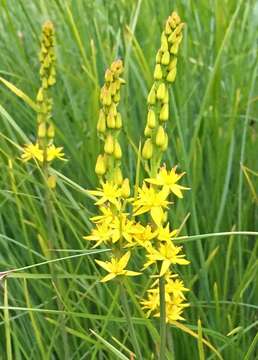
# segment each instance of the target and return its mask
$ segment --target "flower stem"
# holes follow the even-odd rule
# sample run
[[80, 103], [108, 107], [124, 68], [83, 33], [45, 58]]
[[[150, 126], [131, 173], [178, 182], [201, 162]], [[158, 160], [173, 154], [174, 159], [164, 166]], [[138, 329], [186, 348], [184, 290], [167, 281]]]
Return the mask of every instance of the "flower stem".
[[165, 294], [165, 279], [163, 275], [159, 279], [159, 286], [160, 306], [160, 355], [159, 359], [161, 360], [165, 360], [166, 358], [166, 313]]
[[132, 339], [133, 344], [136, 355], [136, 359], [143, 360], [141, 353], [140, 347], [137, 339], [133, 324], [129, 307], [128, 303], [124, 286], [123, 282], [121, 282], [121, 300], [124, 310], [128, 325], [130, 334]]

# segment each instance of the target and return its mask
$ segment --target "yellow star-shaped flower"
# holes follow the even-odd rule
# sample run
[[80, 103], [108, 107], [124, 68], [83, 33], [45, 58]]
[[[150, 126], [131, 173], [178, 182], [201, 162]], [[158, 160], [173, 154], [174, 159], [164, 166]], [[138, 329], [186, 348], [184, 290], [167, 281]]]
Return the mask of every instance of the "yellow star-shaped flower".
[[112, 257], [110, 262], [104, 262], [99, 260], [95, 260], [95, 262], [109, 273], [109, 274], [104, 277], [104, 278], [99, 281], [103, 282], [106, 282], [120, 275], [129, 276], [136, 276], [141, 274], [142, 273], [128, 270], [125, 269], [129, 261], [131, 254], [129, 251], [128, 252], [124, 254], [121, 258], [118, 258]]
[[35, 159], [41, 162], [43, 162], [43, 150], [39, 148], [39, 144], [38, 143], [34, 144], [31, 143], [24, 146], [23, 153], [21, 156], [22, 160], [25, 162], [26, 162], [32, 159]]
[[178, 167], [174, 166], [169, 172], [165, 167], [161, 167], [158, 173], [156, 178], [149, 178], [145, 180], [150, 183], [155, 185], [162, 186], [164, 190], [168, 191], [174, 194], [179, 198], [183, 198], [183, 195], [181, 190], [189, 190], [189, 188], [180, 185], [176, 183], [184, 176], [185, 172], [178, 174], [176, 172], [176, 168]]
[[167, 208], [170, 202], [166, 200], [168, 196], [168, 191], [164, 190], [158, 191], [151, 186], [149, 187], [144, 183], [141, 190], [139, 188], [138, 198], [133, 202], [134, 208], [134, 216], [140, 215], [147, 212], [150, 212], [152, 218], [155, 223], [159, 226], [162, 222], [164, 218], [164, 213], [163, 209]]
[[100, 188], [96, 190], [88, 190], [88, 193], [100, 198], [95, 204], [99, 206], [100, 206], [106, 203], [110, 203], [114, 205], [119, 209], [120, 208], [120, 204], [119, 199], [121, 196], [121, 188], [117, 187], [119, 186], [117, 185], [107, 181], [106, 183], [102, 182], [102, 188]]

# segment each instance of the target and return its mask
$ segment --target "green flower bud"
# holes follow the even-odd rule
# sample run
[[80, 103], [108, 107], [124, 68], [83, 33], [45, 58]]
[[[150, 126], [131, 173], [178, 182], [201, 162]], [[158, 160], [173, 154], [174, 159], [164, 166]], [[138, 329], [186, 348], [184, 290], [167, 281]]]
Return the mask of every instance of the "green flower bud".
[[50, 123], [47, 130], [47, 136], [49, 139], [53, 139], [55, 135], [55, 128], [53, 124], [51, 123]]
[[154, 110], [150, 109], [148, 112], [147, 119], [147, 126], [151, 129], [155, 128], [156, 124], [156, 118]]
[[41, 122], [40, 124], [39, 122], [37, 133], [38, 138], [45, 138], [46, 136], [46, 124], [45, 122]]
[[151, 139], [147, 139], [144, 144], [142, 151], [142, 157], [147, 160], [151, 158], [153, 154], [153, 145]]
[[121, 170], [119, 167], [116, 167], [114, 171], [113, 177], [114, 181], [115, 184], [120, 185], [122, 184], [123, 180], [123, 178]]

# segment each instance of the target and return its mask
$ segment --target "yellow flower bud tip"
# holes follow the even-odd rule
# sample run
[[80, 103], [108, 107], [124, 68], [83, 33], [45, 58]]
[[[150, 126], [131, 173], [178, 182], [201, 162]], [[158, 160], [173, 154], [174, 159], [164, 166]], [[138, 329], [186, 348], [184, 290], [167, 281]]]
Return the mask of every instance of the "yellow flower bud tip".
[[174, 21], [176, 25], [180, 24], [181, 20], [178, 14], [174, 11], [173, 12], [171, 15], [171, 20], [173, 20]]
[[165, 103], [162, 107], [160, 113], [160, 117], [159, 117], [161, 121], [167, 121], [169, 117], [169, 108], [168, 103]]
[[167, 37], [164, 32], [163, 32], [161, 36], [161, 46], [160, 50], [163, 51], [163, 52], [168, 50], [168, 42]]
[[55, 135], [55, 128], [53, 124], [51, 122], [48, 127], [47, 133], [47, 137], [50, 139], [53, 139]]
[[145, 128], [144, 133], [145, 137], [151, 137], [152, 135], [152, 129], [148, 127], [148, 124]]
[[101, 108], [99, 115], [99, 117], [97, 125], [97, 131], [100, 133], [105, 133], [106, 129], [106, 121], [104, 112]]
[[168, 65], [170, 61], [170, 56], [169, 51], [165, 51], [163, 55], [162, 54], [161, 63], [164, 65]]
[[148, 96], [147, 100], [148, 104], [153, 105], [156, 103], [156, 96], [155, 85], [153, 85], [148, 95]]
[[142, 151], [142, 157], [147, 160], [152, 158], [153, 152], [153, 145], [151, 139], [147, 139], [144, 144]]
[[103, 104], [103, 105], [110, 106], [112, 102], [111, 97], [111, 95], [109, 89], [104, 85], [101, 90], [101, 93], [100, 98]]
[[166, 87], [165, 83], [160, 83], [159, 87], [158, 85], [157, 94], [157, 99], [162, 100], [165, 98], [166, 94]]
[[45, 122], [41, 122], [40, 124], [39, 122], [38, 129], [38, 133], [37, 131], [38, 138], [45, 138], [46, 134], [46, 124]]
[[156, 136], [156, 145], [161, 147], [164, 146], [164, 145], [166, 141], [166, 134], [164, 129], [163, 126], [159, 126]]
[[111, 155], [114, 151], [114, 140], [112, 136], [112, 135], [109, 134], [106, 139], [105, 143], [104, 148], [105, 153]]
[[105, 72], [105, 81], [108, 82], [112, 82], [113, 80], [113, 74], [111, 70], [109, 69], [108, 68]]
[[172, 69], [168, 74], [166, 80], [169, 82], [174, 82], [176, 77], [177, 72], [177, 68], [176, 67]]
[[154, 110], [150, 109], [148, 112], [147, 121], [147, 125], [150, 129], [154, 129], [156, 125], [156, 118]]
[[49, 20], [47, 20], [43, 25], [43, 32], [48, 35], [52, 35], [54, 31], [54, 27], [53, 23]]
[[167, 87], [166, 89], [166, 93], [164, 99], [162, 101], [163, 104], [168, 104], [169, 100], [169, 92]]
[[129, 180], [127, 177], [125, 180], [124, 178], [121, 188], [121, 194], [123, 198], [128, 198], [130, 195], [130, 187]]
[[119, 160], [120, 159], [122, 158], [122, 151], [119, 143], [116, 139], [115, 141], [114, 148], [114, 157]]
[[163, 75], [161, 66], [160, 64], [156, 64], [154, 72], [154, 79], [157, 80], [161, 80]]
[[115, 125], [117, 126], [115, 126], [118, 130], [122, 128], [122, 118], [120, 113], [118, 111], [116, 117], [115, 121], [116, 123]]
[[99, 155], [96, 162], [95, 169], [95, 173], [99, 176], [101, 176], [105, 174], [106, 170], [106, 163], [105, 159], [103, 155]]

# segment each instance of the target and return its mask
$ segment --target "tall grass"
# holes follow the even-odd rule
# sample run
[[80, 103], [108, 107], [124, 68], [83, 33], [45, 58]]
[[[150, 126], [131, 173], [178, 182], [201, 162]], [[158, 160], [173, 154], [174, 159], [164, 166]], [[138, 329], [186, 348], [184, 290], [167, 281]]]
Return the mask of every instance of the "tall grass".
[[[54, 93], [54, 120], [57, 130], [57, 145], [64, 146], [69, 163], [59, 163], [57, 189], [52, 195], [54, 225], [56, 230], [51, 259], [55, 264], [58, 287], [53, 283], [45, 248], [48, 231], [43, 205], [44, 187], [36, 165], [24, 165], [20, 160], [20, 146], [34, 137], [36, 127], [35, 111], [1, 84], [0, 117], [1, 121], [0, 144], [0, 271], [19, 269], [1, 280], [0, 359], [129, 359], [133, 345], [119, 301], [119, 290], [113, 284], [99, 286], [99, 271], [94, 262], [95, 253], [82, 238], [91, 228], [89, 219], [95, 209], [85, 190], [94, 188], [97, 183], [94, 168], [99, 148], [96, 135], [100, 88], [105, 68], [117, 57], [124, 58], [126, 86], [123, 92], [121, 107], [125, 126], [122, 138], [124, 156], [127, 160], [124, 171], [129, 177], [134, 178], [138, 144], [145, 124], [147, 93], [151, 85], [153, 68], [162, 26], [174, 7], [187, 24], [179, 60], [177, 80], [171, 94], [173, 98], [169, 126], [170, 145], [166, 160], [172, 165], [179, 163], [187, 172], [187, 182], [192, 189], [171, 213], [171, 221], [175, 227], [180, 225], [186, 212], [190, 214], [182, 233], [189, 236], [209, 233], [213, 235], [182, 240], [191, 265], [182, 270], [182, 277], [191, 291], [188, 296], [191, 306], [186, 312], [186, 324], [199, 335], [199, 341], [179, 329], [172, 328], [175, 359], [214, 359], [216, 355], [200, 342], [201, 337], [208, 339], [216, 348], [224, 359], [255, 359], [257, 320], [257, 158], [257, 49], [258, 5], [256, 0], [185, 1], [153, 0], [65, 1], [55, 0], [41, 1], [3, 0], [0, 5], [0, 76], [14, 84], [31, 98], [35, 98], [39, 85], [37, 56], [42, 22], [49, 18], [55, 23], [57, 40], [57, 82]], [[139, 278], [127, 287], [135, 331], [144, 359], [156, 358], [155, 344], [160, 339], [153, 320], [143, 318], [138, 302], [148, 285]], [[252, 231], [252, 235], [234, 233]], [[221, 236], [215, 234], [221, 232], [232, 233]]]

